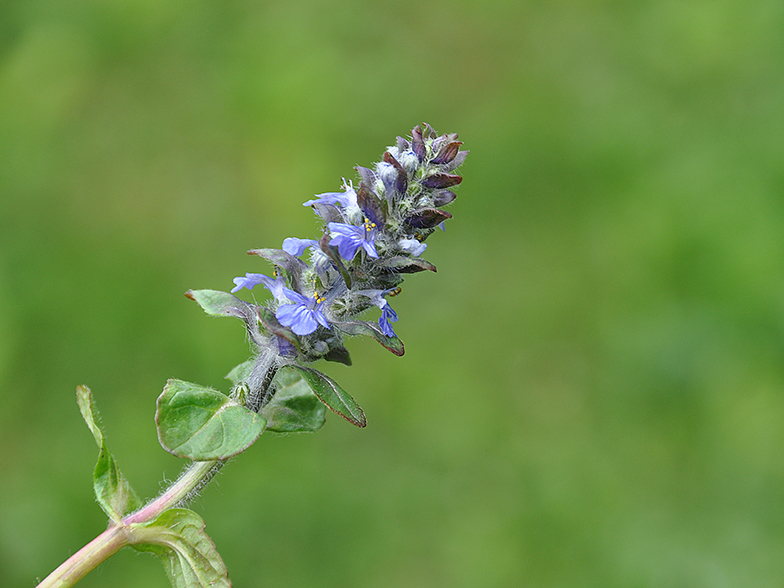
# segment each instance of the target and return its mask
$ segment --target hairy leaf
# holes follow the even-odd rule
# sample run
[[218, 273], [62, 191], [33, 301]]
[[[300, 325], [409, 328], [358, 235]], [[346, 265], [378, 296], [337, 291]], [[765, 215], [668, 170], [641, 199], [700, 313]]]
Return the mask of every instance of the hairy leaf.
[[367, 335], [376, 339], [380, 344], [393, 353], [398, 356], [403, 356], [405, 351], [403, 342], [398, 337], [390, 337], [384, 334], [377, 323], [366, 321], [347, 321], [343, 322], [337, 322], [333, 324], [343, 332], [349, 335]]
[[354, 399], [333, 380], [324, 374], [314, 369], [292, 364], [291, 368], [299, 372], [313, 393], [331, 410], [358, 427], [365, 427], [367, 423], [364, 413]]
[[167, 575], [173, 588], [230, 588], [231, 584], [226, 567], [210, 537], [206, 533], [204, 520], [196, 513], [188, 509], [170, 509], [165, 511], [154, 520], [148, 523], [130, 525], [131, 545], [137, 550], [155, 553], [161, 560]]
[[235, 386], [246, 380], [251, 373], [256, 361], [254, 358], [251, 358], [233, 368], [225, 377]]
[[93, 476], [93, 485], [96, 499], [103, 510], [110, 518], [119, 522], [123, 516], [135, 510], [141, 506], [141, 501], [121, 472], [116, 462], [107, 447], [102, 430], [96, 421], [97, 413], [90, 390], [84, 386], [77, 386], [77, 400], [80, 411], [99, 448], [99, 454]]
[[208, 315], [215, 316], [229, 316], [246, 319], [253, 314], [251, 307], [245, 302], [233, 295], [225, 292], [205, 289], [206, 290], [190, 290], [186, 293], [186, 297], [197, 302]]
[[325, 406], [313, 392], [308, 383], [296, 369], [289, 366], [280, 369], [277, 373], [273, 382], [276, 391], [271, 401], [260, 412], [267, 422], [267, 430], [278, 432], [314, 432], [321, 428], [325, 421]]
[[450, 213], [439, 209], [431, 208], [422, 208], [411, 212], [404, 220], [412, 226], [418, 228], [433, 228], [439, 225], [439, 224], [452, 217]]
[[348, 350], [344, 347], [342, 345], [338, 345], [330, 348], [330, 349], [324, 357], [326, 361], [341, 363], [347, 366], [351, 366], [352, 364], [351, 358]]
[[427, 270], [433, 272], [437, 271], [436, 266], [426, 260], [419, 258], [414, 258], [403, 256], [387, 257], [376, 264], [381, 267], [394, 270], [399, 273], [414, 273]]
[[262, 432], [266, 424], [263, 418], [216, 390], [178, 380], [169, 380], [157, 402], [156, 419], [159, 440], [164, 449], [177, 456], [199, 461], [218, 459], [226, 459], [243, 451], [253, 444]]

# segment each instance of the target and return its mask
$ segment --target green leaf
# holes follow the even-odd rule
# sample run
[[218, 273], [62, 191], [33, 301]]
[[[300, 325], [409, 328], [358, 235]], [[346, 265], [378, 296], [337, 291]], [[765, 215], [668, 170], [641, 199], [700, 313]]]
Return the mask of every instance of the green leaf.
[[141, 501], [121, 472], [115, 460], [109, 451], [105, 442], [103, 432], [97, 422], [97, 413], [90, 390], [84, 386], [77, 386], [77, 401], [82, 416], [93, 435], [99, 448], [99, 454], [93, 475], [93, 483], [96, 499], [104, 512], [113, 520], [120, 521], [123, 516], [141, 507]]
[[367, 335], [372, 337], [377, 340], [380, 344], [393, 353], [398, 356], [402, 356], [405, 351], [403, 343], [398, 337], [389, 337], [382, 332], [378, 324], [366, 321], [348, 321], [346, 322], [337, 322], [333, 324], [341, 331], [350, 335]]
[[156, 418], [159, 440], [164, 449], [177, 456], [199, 461], [229, 458], [243, 451], [253, 444], [262, 432], [266, 424], [263, 418], [216, 390], [178, 380], [169, 380], [157, 402]]
[[188, 509], [170, 509], [165, 511], [154, 520], [143, 524], [133, 524], [129, 526], [132, 547], [140, 551], [155, 553], [161, 560], [167, 575], [173, 588], [230, 588], [231, 584], [226, 567], [210, 537], [206, 534], [204, 521], [198, 514]]
[[325, 406], [312, 391], [308, 383], [297, 370], [287, 366], [278, 371], [273, 382], [276, 391], [271, 401], [259, 412], [267, 421], [267, 430], [278, 432], [314, 432], [321, 428], [325, 421]]
[[314, 394], [331, 410], [358, 427], [365, 427], [367, 423], [365, 414], [353, 398], [346, 392], [333, 380], [324, 374], [314, 369], [296, 365], [289, 366], [299, 372]]
[[303, 261], [283, 250], [266, 248], [247, 251], [248, 255], [256, 255], [265, 259], [274, 265], [282, 268], [294, 276], [298, 276], [307, 266]]
[[328, 352], [324, 357], [325, 360], [333, 362], [341, 363], [348, 366], [352, 365], [351, 357], [347, 349], [341, 345], [335, 345], [330, 348]]
[[427, 270], [433, 272], [437, 271], [436, 266], [426, 260], [418, 258], [414, 258], [403, 256], [392, 256], [376, 262], [377, 266], [395, 270], [398, 273], [414, 273]]
[[208, 315], [215, 316], [230, 316], [240, 318], [247, 318], [252, 314], [252, 310], [248, 304], [240, 299], [226, 292], [211, 290], [190, 290], [186, 293], [186, 297], [197, 302]]
[[225, 377], [235, 386], [245, 381], [250, 375], [255, 364], [256, 360], [252, 358], [238, 365], [229, 372]]

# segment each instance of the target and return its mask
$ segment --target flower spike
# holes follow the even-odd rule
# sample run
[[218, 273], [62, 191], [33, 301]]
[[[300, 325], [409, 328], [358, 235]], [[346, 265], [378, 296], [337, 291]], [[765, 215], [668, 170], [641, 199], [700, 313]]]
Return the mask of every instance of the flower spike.
[[[276, 267], [274, 278], [252, 272], [235, 279], [232, 292], [262, 284], [272, 293], [272, 298], [254, 315], [262, 317], [260, 335], [252, 339], [259, 346], [265, 332], [270, 339], [270, 348], [280, 353], [281, 341], [285, 343], [285, 362], [306, 363], [320, 358], [344, 360], [348, 353], [341, 342], [346, 335], [369, 334], [397, 355], [404, 352], [392, 326], [399, 318], [386, 299], [399, 291], [398, 287], [406, 275], [427, 270], [435, 272], [435, 265], [420, 257], [428, 247], [424, 241], [453, 215], [441, 209], [455, 200], [454, 190], [463, 179], [453, 171], [464, 161], [466, 154], [456, 134], [439, 135], [424, 122], [412, 130], [409, 138], [398, 137], [383, 153], [380, 161], [368, 167], [357, 166], [358, 184], [343, 178], [342, 191], [321, 193], [303, 203], [312, 208], [323, 224], [323, 233], [320, 238], [306, 239], [291, 237], [285, 239], [281, 249], [260, 249], [249, 252], [267, 259]], [[381, 310], [381, 315], [375, 323], [361, 320], [358, 316], [375, 307]]]

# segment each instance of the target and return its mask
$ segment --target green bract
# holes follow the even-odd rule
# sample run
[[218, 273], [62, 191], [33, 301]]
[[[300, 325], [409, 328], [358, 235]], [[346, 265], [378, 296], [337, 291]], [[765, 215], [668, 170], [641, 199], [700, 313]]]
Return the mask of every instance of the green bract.
[[324, 374], [316, 370], [297, 365], [293, 365], [289, 367], [299, 373], [310, 389], [328, 408], [358, 427], [365, 427], [367, 423], [364, 412], [350, 395], [346, 392], [333, 380]]

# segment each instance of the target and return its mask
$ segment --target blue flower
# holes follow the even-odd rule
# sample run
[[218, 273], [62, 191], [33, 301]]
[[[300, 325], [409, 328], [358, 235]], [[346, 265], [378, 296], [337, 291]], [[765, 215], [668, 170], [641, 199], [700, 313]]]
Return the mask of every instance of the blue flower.
[[399, 292], [399, 289], [389, 289], [387, 290], [361, 290], [356, 293], [370, 298], [373, 304], [377, 306], [382, 310], [382, 314], [378, 321], [381, 329], [384, 334], [389, 337], [397, 337], [389, 322], [398, 322], [398, 316], [386, 299], [385, 297], [387, 294]]
[[399, 176], [398, 175], [398, 171], [394, 166], [389, 163], [383, 161], [376, 164], [376, 171], [384, 186], [387, 194], [394, 193]]
[[333, 235], [329, 243], [331, 245], [337, 246], [341, 257], [349, 261], [353, 260], [358, 249], [362, 247], [370, 257], [377, 258], [379, 257], [375, 247], [376, 224], [366, 220], [361, 226], [358, 226], [332, 222], [328, 223], [328, 228]]
[[320, 324], [329, 330], [330, 327], [320, 308], [325, 298], [316, 294], [312, 297], [306, 297], [288, 288], [283, 288], [285, 296], [295, 304], [282, 305], [277, 309], [276, 317], [282, 325], [290, 327], [296, 335], [307, 335], [315, 331]]
[[419, 256], [427, 249], [427, 244], [421, 242], [416, 239], [412, 238], [403, 238], [398, 241], [398, 245], [399, 245], [402, 251], [409, 253], [415, 257]]
[[311, 263], [314, 269], [323, 280], [326, 280], [326, 273], [328, 269], [333, 263], [329, 258], [321, 249], [318, 241], [311, 239], [302, 239], [294, 237], [285, 238], [281, 248], [288, 253], [296, 257], [301, 256], [306, 248], [310, 248], [311, 252]]
[[252, 289], [255, 285], [262, 284], [270, 290], [276, 299], [281, 299], [283, 296], [283, 292], [285, 285], [282, 277], [278, 276], [274, 279], [262, 274], [250, 273], [246, 273], [245, 277], [237, 277], [232, 280], [236, 285], [231, 291], [232, 294], [243, 288]]
[[391, 307], [388, 302], [384, 300], [385, 304], [382, 308], [382, 315], [379, 319], [379, 324], [384, 334], [390, 337], [395, 337], [396, 335], [389, 322], [398, 322], [398, 317], [395, 311]]
[[300, 257], [307, 247], [313, 248], [318, 247], [318, 242], [313, 239], [302, 239], [294, 237], [290, 237], [283, 240], [282, 249], [288, 253], [296, 257]]
[[312, 199], [302, 204], [305, 206], [311, 206], [317, 203], [331, 204], [341, 206], [348, 217], [352, 218], [354, 217], [361, 218], [361, 210], [358, 205], [357, 194], [351, 182], [346, 182], [344, 177], [343, 182], [344, 192], [324, 193], [316, 195], [316, 199]]

